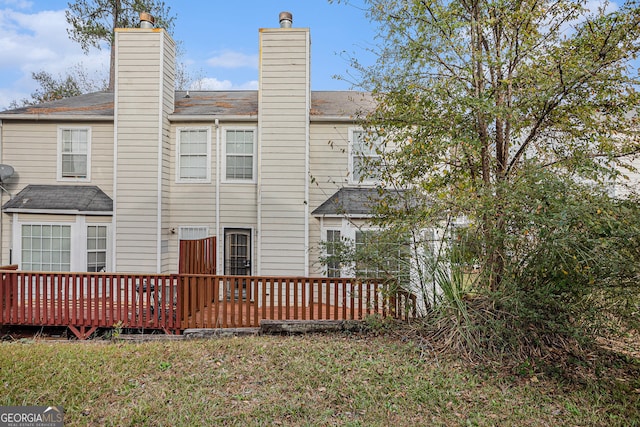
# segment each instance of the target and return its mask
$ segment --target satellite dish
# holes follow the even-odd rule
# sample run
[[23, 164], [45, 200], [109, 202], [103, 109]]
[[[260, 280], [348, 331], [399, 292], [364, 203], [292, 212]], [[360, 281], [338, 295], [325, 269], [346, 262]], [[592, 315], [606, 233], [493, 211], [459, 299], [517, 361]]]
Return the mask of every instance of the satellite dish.
[[0, 164], [0, 183], [11, 177], [14, 173], [14, 169], [12, 166], [4, 164]]

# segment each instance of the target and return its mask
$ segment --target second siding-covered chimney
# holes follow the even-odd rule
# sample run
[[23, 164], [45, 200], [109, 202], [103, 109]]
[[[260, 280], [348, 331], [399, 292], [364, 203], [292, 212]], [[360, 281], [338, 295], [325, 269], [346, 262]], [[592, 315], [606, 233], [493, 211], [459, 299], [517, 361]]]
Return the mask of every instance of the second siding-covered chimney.
[[259, 97], [259, 123], [258, 226], [259, 275], [308, 275], [308, 207], [310, 79], [310, 29], [292, 27], [292, 14], [288, 12], [279, 13], [280, 28], [260, 28]]

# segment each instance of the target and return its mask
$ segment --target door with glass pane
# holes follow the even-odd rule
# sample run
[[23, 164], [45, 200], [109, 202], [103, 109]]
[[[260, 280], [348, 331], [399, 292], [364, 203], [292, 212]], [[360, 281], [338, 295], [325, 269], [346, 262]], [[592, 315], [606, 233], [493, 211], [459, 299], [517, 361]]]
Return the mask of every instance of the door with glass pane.
[[251, 229], [225, 229], [225, 258], [224, 267], [225, 275], [251, 275]]
[[[225, 229], [225, 250], [224, 267], [225, 275], [230, 276], [247, 276], [251, 275], [251, 229]], [[233, 298], [234, 300], [247, 299], [247, 278], [234, 277], [226, 279], [226, 295], [227, 299]]]

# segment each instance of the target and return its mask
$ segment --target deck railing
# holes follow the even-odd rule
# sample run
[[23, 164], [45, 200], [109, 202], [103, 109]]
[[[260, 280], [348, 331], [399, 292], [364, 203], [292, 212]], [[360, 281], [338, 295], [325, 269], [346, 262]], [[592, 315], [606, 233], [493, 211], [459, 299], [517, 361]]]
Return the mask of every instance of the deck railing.
[[257, 327], [261, 319], [280, 320], [361, 320], [371, 315], [391, 316], [403, 319], [407, 319], [415, 315], [416, 304], [415, 297], [405, 292], [397, 292], [392, 286], [372, 280], [363, 281], [347, 278], [262, 277], [254, 276], [220, 276], [182, 275], [181, 308], [181, 324], [183, 328]]
[[286, 320], [332, 320], [363, 319], [369, 315], [376, 314], [406, 319], [415, 315], [415, 296], [402, 292], [398, 292], [388, 285], [374, 281], [358, 281], [354, 279], [195, 275], [152, 275], [97, 273], [51, 273], [2, 270], [0, 274], [0, 325], [67, 326], [81, 339], [87, 338], [98, 328], [110, 328], [114, 327], [163, 330], [168, 333], [178, 333], [188, 328], [258, 327], [261, 319]]
[[142, 275], [99, 273], [50, 273], [15, 271], [2, 271], [2, 287], [0, 291], [1, 311], [0, 324], [13, 325], [56, 326], [67, 326], [80, 338], [84, 339], [93, 333], [98, 327], [109, 328], [119, 325], [126, 328], [147, 329], [161, 329], [167, 332], [180, 331], [180, 317], [177, 312], [178, 276], [172, 275]]

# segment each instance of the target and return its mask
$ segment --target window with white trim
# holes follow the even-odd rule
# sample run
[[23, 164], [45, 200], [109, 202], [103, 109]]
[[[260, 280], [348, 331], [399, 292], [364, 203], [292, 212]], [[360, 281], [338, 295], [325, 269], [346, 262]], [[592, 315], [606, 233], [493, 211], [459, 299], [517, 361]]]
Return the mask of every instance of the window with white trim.
[[87, 272], [97, 272], [106, 271], [107, 267], [107, 226], [97, 225], [89, 225], [87, 228]]
[[211, 172], [211, 164], [210, 157], [211, 147], [210, 128], [179, 128], [177, 131], [177, 148], [178, 152], [177, 157], [177, 182], [210, 182]]
[[256, 145], [255, 141], [256, 135], [254, 129], [239, 129], [227, 129], [225, 132], [225, 141], [224, 145], [225, 153], [225, 158], [224, 179], [228, 182], [235, 182], [239, 181], [244, 182], [248, 181], [253, 182], [255, 179], [255, 155]]
[[58, 180], [88, 181], [90, 178], [90, 165], [91, 129], [86, 127], [60, 127], [58, 130], [58, 149], [59, 153], [58, 164]]
[[363, 130], [350, 129], [350, 174], [352, 183], [373, 184], [377, 183], [381, 177], [381, 170], [379, 150], [381, 149], [382, 143], [381, 138], [373, 136], [369, 133]]
[[48, 225], [30, 224], [28, 225], [22, 225], [21, 260], [21, 269], [29, 271], [71, 271], [71, 226], [67, 225]]
[[196, 240], [203, 239], [208, 237], [208, 226], [180, 226], [178, 230], [179, 230], [179, 240]]
[[326, 230], [326, 238], [325, 247], [327, 259], [326, 265], [327, 271], [327, 277], [332, 278], [341, 277], [341, 264], [338, 258], [339, 254], [339, 245], [342, 243], [340, 230]]
[[355, 231], [355, 268], [357, 277], [376, 278], [384, 278], [388, 276], [393, 276], [401, 282], [408, 282], [409, 278], [409, 242], [407, 237], [388, 233], [384, 231], [371, 229], [367, 230], [360, 229]]

